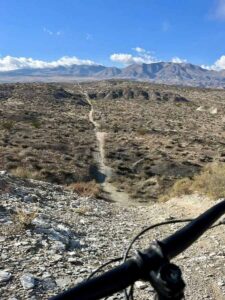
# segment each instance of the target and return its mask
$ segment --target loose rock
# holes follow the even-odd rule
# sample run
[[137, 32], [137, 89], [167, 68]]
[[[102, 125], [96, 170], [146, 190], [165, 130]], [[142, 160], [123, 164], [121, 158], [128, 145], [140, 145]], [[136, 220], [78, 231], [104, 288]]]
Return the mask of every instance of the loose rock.
[[3, 270], [4, 271], [0, 271], [0, 284], [2, 282], [6, 282], [10, 280], [12, 276], [12, 274], [8, 272]]
[[24, 289], [33, 289], [35, 286], [35, 279], [32, 274], [26, 273], [28, 274], [23, 274], [25, 275], [21, 276], [20, 280], [22, 285]]

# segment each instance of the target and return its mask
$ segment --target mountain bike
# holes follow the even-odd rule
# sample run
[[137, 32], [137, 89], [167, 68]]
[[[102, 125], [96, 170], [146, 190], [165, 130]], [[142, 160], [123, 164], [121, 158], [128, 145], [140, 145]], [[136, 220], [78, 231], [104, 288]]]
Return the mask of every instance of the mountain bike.
[[[188, 219], [184, 220], [171, 220], [153, 225], [143, 230], [132, 240], [123, 257], [116, 258], [104, 264], [89, 276], [89, 278], [76, 286], [50, 299], [53, 300], [95, 300], [105, 298], [119, 291], [124, 290], [124, 297], [126, 300], [133, 299], [133, 286], [136, 281], [141, 280], [149, 282], [155, 290], [155, 299], [160, 300], [177, 300], [184, 299], [184, 293], [185, 285], [180, 268], [169, 261], [187, 249], [193, 243], [208, 229], [217, 226], [225, 224], [224, 220], [212, 226], [225, 212], [225, 199], [193, 220]], [[129, 252], [134, 242], [142, 235], [149, 230], [159, 226], [175, 223], [189, 222], [188, 224], [168, 237], [160, 241], [156, 241], [151, 244], [149, 248], [142, 251], [138, 251], [135, 257], [130, 257]], [[94, 278], [96, 274], [111, 263], [120, 261], [123, 260], [122, 264], [109, 270]]]

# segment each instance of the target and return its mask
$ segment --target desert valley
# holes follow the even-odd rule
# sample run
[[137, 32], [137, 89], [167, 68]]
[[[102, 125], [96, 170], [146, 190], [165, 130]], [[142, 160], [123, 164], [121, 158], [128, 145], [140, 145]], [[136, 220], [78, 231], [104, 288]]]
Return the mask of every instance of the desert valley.
[[[0, 238], [1, 244], [0, 281], [1, 299], [47, 299], [85, 279], [93, 270], [104, 262], [120, 254], [135, 234], [148, 225], [164, 220], [192, 218], [197, 216], [224, 196], [225, 132], [225, 90], [158, 84], [120, 79], [98, 81], [47, 83], [5, 83], [0, 85], [0, 189]], [[185, 270], [184, 275], [187, 282], [187, 299], [223, 299], [224, 291], [224, 271], [222, 267], [224, 256], [224, 235], [220, 226], [210, 231], [186, 252], [175, 260]], [[136, 249], [142, 249], [148, 246], [151, 240], [166, 236], [181, 226], [172, 224], [154, 231], [136, 244]], [[135, 294], [137, 299], [146, 299], [154, 293], [150, 285], [138, 281]], [[124, 299], [120, 293], [108, 299]], [[203, 274], [208, 274], [200, 284], [198, 279]]]

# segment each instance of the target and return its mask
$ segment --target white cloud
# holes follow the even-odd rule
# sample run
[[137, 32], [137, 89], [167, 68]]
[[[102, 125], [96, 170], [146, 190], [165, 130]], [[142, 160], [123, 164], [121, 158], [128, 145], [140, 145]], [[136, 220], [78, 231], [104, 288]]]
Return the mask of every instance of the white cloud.
[[55, 31], [57, 32], [52, 31], [45, 27], [44, 26], [43, 31], [49, 35], [54, 36], [52, 35], [58, 36], [62, 35], [62, 31], [61, 30]]
[[220, 69], [225, 69], [225, 55], [222, 55], [215, 63], [214, 65], [215, 69], [222, 70]]
[[[126, 53], [115, 53], [110, 56], [110, 58], [112, 61], [120, 63], [125, 65], [134, 64], [134, 63], [138, 64], [147, 63], [147, 64], [163, 61], [153, 56], [152, 52], [151, 52], [140, 47], [136, 47], [131, 49], [138, 53], [135, 54], [137, 55], [134, 55]], [[174, 63], [187, 63], [187, 61], [188, 60], [177, 57], [173, 57], [170, 61]]]
[[216, 4], [214, 13], [214, 17], [221, 20], [225, 20], [225, 0], [216, 0]]
[[50, 35], [53, 35], [53, 32], [48, 29], [44, 27], [43, 30], [44, 32]]
[[183, 59], [178, 57], [173, 57], [171, 61], [171, 62], [176, 63], [187, 63], [187, 59]]
[[116, 54], [117, 53], [110, 55], [110, 59], [114, 62], [122, 63], [123, 64], [127, 65], [135, 63], [139, 64], [144, 63], [144, 60], [140, 57], [136, 57], [131, 55], [131, 54], [118, 53]]
[[65, 56], [59, 59], [54, 61], [50, 61], [36, 60], [32, 58], [20, 57], [5, 56], [5, 57], [0, 58], [0, 71], [8, 71], [26, 68], [52, 68], [60, 66], [64, 66], [79, 65], [85, 64], [86, 65], [95, 65], [94, 61], [80, 59], [74, 56], [72, 57]]
[[208, 70], [217, 70], [215, 71], [225, 70], [225, 55], [223, 55], [217, 60], [216, 61], [213, 65], [209, 66], [205, 65], [202, 65], [201, 67]]
[[127, 65], [136, 63], [137, 64], [148, 63], [146, 64], [152, 63], [157, 61], [157, 59], [148, 51], [140, 47], [133, 48], [133, 50], [138, 53], [135, 55], [130, 54], [126, 53], [115, 53], [110, 56], [110, 59], [114, 62], [123, 63], [121, 64]]
[[139, 53], [145, 53], [146, 51], [146, 50], [140, 47], [137, 47], [133, 48], [133, 50]]

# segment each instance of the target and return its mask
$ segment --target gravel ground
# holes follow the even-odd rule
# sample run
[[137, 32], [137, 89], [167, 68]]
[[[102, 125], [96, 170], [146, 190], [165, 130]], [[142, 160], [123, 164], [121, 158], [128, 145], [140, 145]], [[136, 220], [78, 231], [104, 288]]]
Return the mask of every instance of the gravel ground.
[[[87, 277], [90, 273], [104, 262], [110, 259], [121, 255], [131, 239], [143, 228], [154, 223], [175, 218], [193, 218], [215, 203], [196, 195], [172, 200], [166, 203], [161, 203], [148, 206], [133, 206], [125, 207], [118, 204], [95, 199], [83, 198], [59, 186], [37, 181], [29, 180], [25, 181], [11, 176], [4, 172], [0, 172], [0, 295], [0, 299], [4, 300], [37, 299], [46, 299], [74, 285]], [[225, 238], [224, 227], [220, 226], [207, 232], [203, 237], [185, 252], [177, 257], [175, 261], [181, 268], [187, 285], [186, 292], [186, 299], [225, 299]], [[136, 249], [142, 249], [148, 246], [152, 240], [162, 238], [175, 231], [181, 225], [168, 225], [155, 230], [145, 235], [144, 239], [137, 243]], [[135, 299], [153, 299], [152, 287], [148, 284], [138, 282], [136, 286]], [[113, 296], [107, 299], [124, 299], [120, 294]]]

